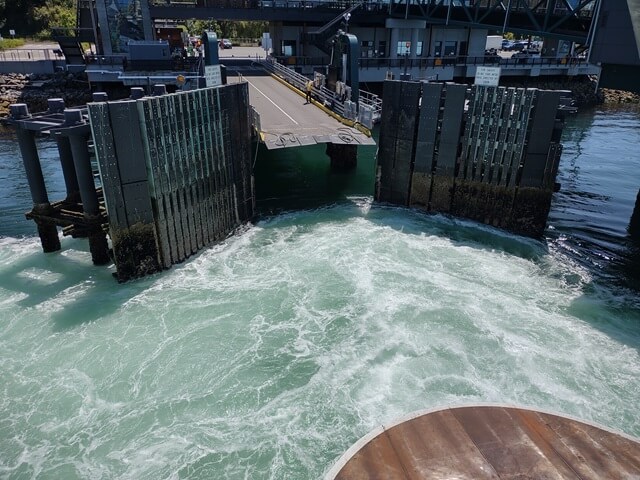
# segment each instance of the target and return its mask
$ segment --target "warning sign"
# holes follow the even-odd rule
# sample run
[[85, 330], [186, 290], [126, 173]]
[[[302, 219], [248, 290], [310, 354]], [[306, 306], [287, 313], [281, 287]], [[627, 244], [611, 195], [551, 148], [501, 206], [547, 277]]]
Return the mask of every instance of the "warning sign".
[[501, 69], [500, 67], [496, 67], [478, 66], [476, 69], [475, 81], [474, 82], [475, 85], [492, 86], [498, 86], [500, 77]]
[[207, 87], [217, 86], [222, 84], [222, 79], [221, 74], [220, 65], [205, 65], [205, 81]]

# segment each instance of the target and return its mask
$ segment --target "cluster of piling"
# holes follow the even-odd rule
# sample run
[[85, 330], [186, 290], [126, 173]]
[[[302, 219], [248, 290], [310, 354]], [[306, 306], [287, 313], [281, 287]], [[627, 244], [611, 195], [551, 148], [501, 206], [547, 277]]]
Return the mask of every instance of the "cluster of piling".
[[384, 91], [379, 146], [376, 196], [378, 200], [471, 219], [527, 236], [540, 237], [545, 229], [562, 149], [560, 142], [564, 116], [561, 99], [567, 92], [530, 89], [416, 82], [386, 81]]
[[[167, 94], [164, 85], [155, 86], [153, 96], [146, 96], [142, 88], [133, 88], [129, 100], [109, 101], [105, 93], [94, 94], [93, 102], [81, 109], [65, 109], [62, 99], [50, 99], [48, 112], [32, 116], [23, 104], [11, 105], [11, 120], [17, 127], [17, 135], [33, 201], [33, 208], [26, 216], [36, 222], [44, 252], [60, 250], [57, 226], [62, 228], [65, 235], [88, 238], [94, 264], [115, 263], [117, 280], [125, 281], [165, 269], [184, 260], [204, 247], [222, 239], [240, 225], [253, 217], [255, 204], [248, 92], [247, 83], [231, 85]], [[65, 200], [49, 202], [35, 139], [36, 133], [48, 133], [56, 140], [67, 193]], [[92, 159], [95, 155], [100, 185], [96, 187]], [[111, 249], [107, 240], [107, 233], [111, 240]]]
[[[61, 249], [57, 228], [61, 226], [64, 235], [88, 238], [93, 262], [100, 265], [110, 262], [105, 229], [107, 216], [103, 201], [102, 188], [96, 187], [91, 162], [91, 156], [89, 144], [90, 130], [86, 115], [86, 109], [66, 109], [62, 98], [49, 99], [47, 112], [31, 116], [25, 104], [14, 104], [10, 106], [11, 120], [16, 126], [16, 134], [21, 152], [34, 207], [25, 215], [36, 223], [43, 250], [50, 253]], [[36, 141], [36, 133], [47, 133], [55, 138], [66, 189], [66, 199], [54, 202], [50, 202], [44, 179]]]

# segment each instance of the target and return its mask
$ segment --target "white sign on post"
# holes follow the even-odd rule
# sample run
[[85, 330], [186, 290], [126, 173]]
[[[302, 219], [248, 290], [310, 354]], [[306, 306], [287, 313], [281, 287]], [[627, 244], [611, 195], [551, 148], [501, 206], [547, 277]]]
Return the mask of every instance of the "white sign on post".
[[209, 87], [215, 86], [222, 85], [222, 79], [221, 74], [220, 65], [205, 65], [205, 78], [206, 86]]
[[477, 66], [474, 84], [476, 85], [491, 86], [498, 86], [500, 77], [501, 69], [500, 67]]
[[272, 40], [270, 37], [270, 33], [266, 32], [262, 34], [262, 38], [261, 43], [262, 47], [265, 51], [266, 55], [267, 53], [267, 56], [272, 47]]
[[15, 37], [16, 33], [14, 29], [10, 29], [9, 32], [12, 37]]

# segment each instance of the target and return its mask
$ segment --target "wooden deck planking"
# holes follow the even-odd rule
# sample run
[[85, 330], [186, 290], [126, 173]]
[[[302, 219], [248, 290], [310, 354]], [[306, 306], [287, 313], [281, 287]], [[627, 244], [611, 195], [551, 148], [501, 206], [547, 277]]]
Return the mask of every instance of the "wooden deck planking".
[[351, 480], [382, 479], [393, 480], [454, 479], [510, 479], [640, 479], [640, 442], [618, 434], [575, 420], [552, 414], [519, 408], [502, 406], [474, 406], [447, 409], [418, 415], [381, 431], [353, 453], [358, 444], [348, 451], [327, 475], [327, 480]]
[[475, 445], [469, 441], [469, 437], [463, 427], [449, 410], [435, 412], [431, 418], [419, 417], [405, 426], [394, 427], [387, 432], [392, 441], [397, 454], [402, 460], [408, 474], [407, 478], [418, 480], [426, 478], [438, 478], [444, 476], [455, 476], [465, 473], [471, 473], [475, 479], [497, 479], [494, 469], [482, 456]]

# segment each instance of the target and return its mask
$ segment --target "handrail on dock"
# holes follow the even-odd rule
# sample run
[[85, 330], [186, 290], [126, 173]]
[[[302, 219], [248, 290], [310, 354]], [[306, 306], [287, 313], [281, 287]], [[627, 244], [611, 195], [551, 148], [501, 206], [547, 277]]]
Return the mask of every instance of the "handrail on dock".
[[[354, 120], [347, 110], [346, 101], [337, 93], [330, 90], [324, 86], [317, 87], [315, 84], [312, 88], [312, 96], [325, 106], [340, 116], [347, 119]], [[281, 78], [299, 90], [304, 92], [307, 82], [311, 79], [279, 63], [273, 57], [268, 57], [262, 64], [268, 71]], [[360, 90], [360, 96], [358, 108], [363, 106], [371, 110], [373, 123], [375, 123], [380, 119], [382, 107], [382, 99], [378, 96], [372, 93]]]

